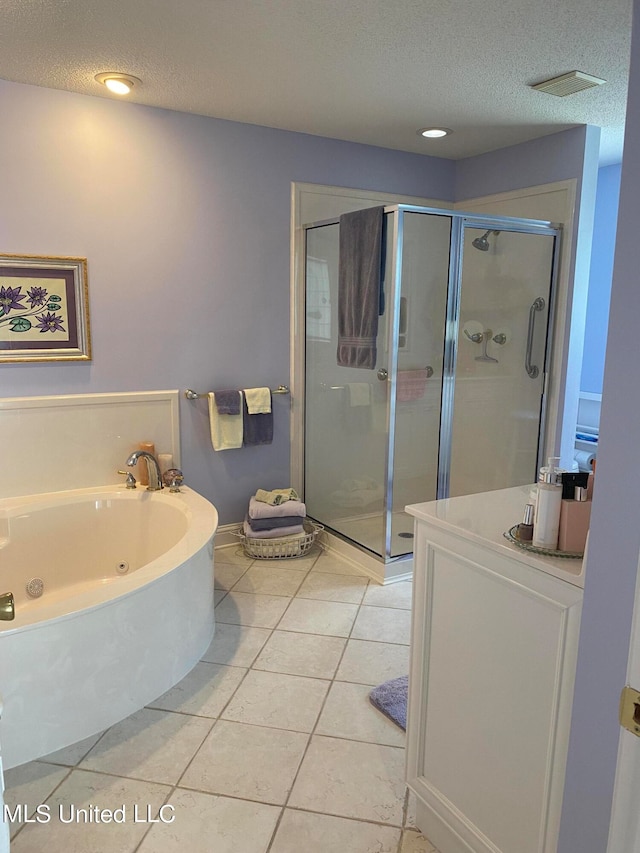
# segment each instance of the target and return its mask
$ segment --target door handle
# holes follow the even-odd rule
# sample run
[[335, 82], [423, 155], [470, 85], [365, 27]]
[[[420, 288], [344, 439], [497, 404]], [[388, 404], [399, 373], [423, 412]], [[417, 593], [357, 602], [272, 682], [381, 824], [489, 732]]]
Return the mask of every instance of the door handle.
[[525, 368], [530, 379], [536, 379], [539, 374], [539, 368], [531, 363], [535, 323], [535, 318], [536, 312], [541, 311], [545, 308], [546, 303], [542, 297], [537, 297], [530, 307], [526, 350], [525, 359]]
[[[381, 381], [386, 381], [388, 378], [388, 373], [387, 369], [383, 368], [379, 368], [377, 372], [377, 378]], [[433, 376], [434, 372], [433, 368], [429, 365], [425, 366], [426, 377], [429, 378]]]

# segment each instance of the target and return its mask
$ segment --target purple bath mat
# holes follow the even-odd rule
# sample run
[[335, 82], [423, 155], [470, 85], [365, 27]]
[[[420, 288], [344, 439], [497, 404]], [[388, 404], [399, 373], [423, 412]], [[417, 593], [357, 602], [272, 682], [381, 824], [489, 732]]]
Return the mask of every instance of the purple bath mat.
[[374, 688], [370, 692], [369, 697], [372, 704], [399, 726], [406, 731], [408, 688], [408, 676], [406, 675], [388, 681]]

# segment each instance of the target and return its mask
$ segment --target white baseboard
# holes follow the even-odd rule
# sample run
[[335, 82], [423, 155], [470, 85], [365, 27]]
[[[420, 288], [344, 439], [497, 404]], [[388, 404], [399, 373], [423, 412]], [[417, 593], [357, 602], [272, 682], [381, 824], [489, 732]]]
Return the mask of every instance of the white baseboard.
[[216, 549], [237, 546], [241, 543], [238, 537], [234, 535], [242, 525], [240, 522], [219, 526], [215, 535], [214, 546]]

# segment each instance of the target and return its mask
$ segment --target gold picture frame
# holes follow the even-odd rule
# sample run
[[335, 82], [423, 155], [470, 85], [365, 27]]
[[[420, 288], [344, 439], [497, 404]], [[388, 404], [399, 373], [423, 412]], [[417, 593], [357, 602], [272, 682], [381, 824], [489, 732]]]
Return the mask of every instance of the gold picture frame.
[[91, 360], [91, 344], [88, 299], [87, 259], [74, 257], [51, 257], [1, 254], [0, 259], [0, 364], [4, 363]]

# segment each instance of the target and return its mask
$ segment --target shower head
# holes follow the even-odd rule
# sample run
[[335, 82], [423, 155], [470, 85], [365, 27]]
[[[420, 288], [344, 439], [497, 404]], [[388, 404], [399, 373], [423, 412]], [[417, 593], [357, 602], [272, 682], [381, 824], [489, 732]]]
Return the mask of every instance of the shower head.
[[473, 247], [474, 247], [481, 251], [488, 251], [490, 247], [488, 239], [488, 235], [492, 233], [497, 235], [501, 232], [497, 230], [488, 229], [482, 236], [475, 239], [472, 242]]

